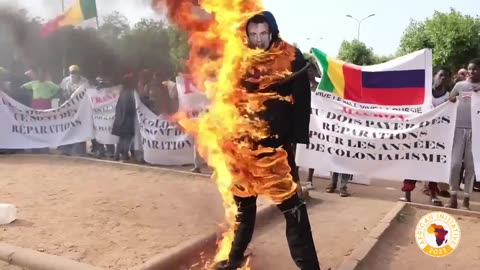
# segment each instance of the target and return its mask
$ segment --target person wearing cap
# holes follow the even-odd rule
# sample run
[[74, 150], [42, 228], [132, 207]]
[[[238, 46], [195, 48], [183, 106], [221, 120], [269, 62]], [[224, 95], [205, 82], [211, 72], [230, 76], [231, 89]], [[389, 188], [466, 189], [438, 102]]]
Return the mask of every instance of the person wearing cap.
[[73, 93], [82, 86], [88, 86], [89, 84], [88, 80], [82, 76], [80, 74], [80, 69], [78, 65], [71, 65], [69, 68], [69, 76], [63, 79], [60, 85], [62, 89], [62, 102], [64, 102], [69, 99], [70, 99]]
[[[88, 80], [80, 75], [80, 70], [79, 66], [75, 65], [71, 65], [69, 68], [69, 76], [63, 79], [60, 85], [62, 90], [61, 95], [61, 103], [63, 103], [70, 99], [73, 94], [78, 89], [83, 86], [88, 87], [89, 83]], [[68, 155], [83, 156], [86, 154], [86, 142], [82, 142], [78, 143], [68, 145], [62, 146], [61, 145], [60, 149], [64, 155]]]

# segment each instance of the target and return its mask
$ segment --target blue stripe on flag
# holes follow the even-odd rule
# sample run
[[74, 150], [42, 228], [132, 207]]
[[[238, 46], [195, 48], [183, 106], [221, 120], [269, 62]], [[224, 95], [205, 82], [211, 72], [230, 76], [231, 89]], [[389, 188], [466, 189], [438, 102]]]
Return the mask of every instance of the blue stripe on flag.
[[406, 70], [402, 71], [388, 71], [370, 72], [362, 71], [362, 84], [364, 88], [418, 88], [425, 87], [425, 70]]

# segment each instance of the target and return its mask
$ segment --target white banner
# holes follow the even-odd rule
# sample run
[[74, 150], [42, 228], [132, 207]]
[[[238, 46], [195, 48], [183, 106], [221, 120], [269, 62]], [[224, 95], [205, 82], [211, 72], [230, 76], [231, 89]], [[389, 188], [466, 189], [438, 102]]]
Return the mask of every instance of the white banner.
[[142, 104], [137, 94], [135, 95], [137, 107], [137, 114], [139, 130], [141, 136], [136, 136], [137, 140], [139, 138], [143, 152], [144, 160], [151, 164], [158, 164], [170, 166], [177, 165], [187, 165], [193, 163], [193, 144], [188, 135], [182, 132], [176, 123], [170, 121], [163, 115], [157, 116]]
[[91, 106], [93, 110], [93, 120], [95, 133], [95, 137], [96, 141], [102, 144], [117, 144], [119, 138], [116, 136], [111, 134], [115, 117], [115, 110], [118, 99], [120, 94], [121, 88], [120, 86], [114, 86], [116, 87], [102, 89], [90, 88], [87, 91], [88, 99], [90, 100]]
[[208, 108], [209, 102], [207, 96], [201, 92], [194, 86], [192, 81], [189, 77], [184, 75], [176, 76], [176, 84], [178, 93], [179, 103], [179, 111], [186, 112], [189, 117], [194, 118], [198, 117], [198, 114], [204, 111]]
[[355, 103], [343, 100], [327, 92], [312, 94], [312, 108], [310, 126], [310, 142], [309, 146], [297, 145], [297, 166], [317, 169], [321, 171], [333, 171], [379, 179], [398, 180], [410, 179], [443, 182], [448, 183], [450, 172], [451, 155], [457, 107], [457, 103], [448, 103], [420, 115], [406, 113], [394, 110], [375, 110], [363, 109]]
[[474, 163], [475, 172], [477, 181], [480, 181], [480, 142], [477, 138], [480, 133], [480, 93], [472, 93], [471, 104], [472, 129], [472, 151]]
[[85, 99], [86, 90], [83, 87], [74, 93], [71, 99], [65, 102], [61, 107], [49, 110], [34, 110], [19, 103], [0, 90], [0, 148], [5, 149], [32, 149], [53, 147], [87, 141], [93, 138], [93, 128], [92, 111], [87, 99]]

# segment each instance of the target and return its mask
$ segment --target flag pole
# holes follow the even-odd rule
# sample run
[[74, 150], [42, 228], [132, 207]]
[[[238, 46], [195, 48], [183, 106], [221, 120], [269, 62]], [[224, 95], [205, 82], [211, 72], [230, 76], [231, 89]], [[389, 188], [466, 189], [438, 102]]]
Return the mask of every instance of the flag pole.
[[[62, 73], [63, 79], [66, 75], [66, 60], [65, 56], [66, 52], [65, 42], [63, 45], [62, 62]], [[65, 5], [64, 0], [61, 0], [62, 8], [62, 13], [66, 12], [65, 11]]]
[[98, 13], [98, 9], [96, 4], [96, 0], [93, 2], [95, 3], [95, 7], [96, 21], [97, 30], [99, 30], [100, 26]]

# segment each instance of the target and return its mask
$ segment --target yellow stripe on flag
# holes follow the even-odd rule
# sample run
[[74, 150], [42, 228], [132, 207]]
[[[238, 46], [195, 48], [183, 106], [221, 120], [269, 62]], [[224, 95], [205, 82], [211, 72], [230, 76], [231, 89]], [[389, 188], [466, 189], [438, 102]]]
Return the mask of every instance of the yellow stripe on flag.
[[345, 85], [345, 81], [344, 77], [343, 68], [344, 62], [330, 57], [328, 57], [328, 75], [334, 87], [333, 94], [343, 98], [344, 97]]
[[83, 22], [84, 20], [83, 14], [81, 6], [81, 2], [82, 1], [78, 0], [77, 1], [74, 6], [73, 6], [64, 14], [64, 18], [63, 19], [59, 21], [59, 26], [76, 25], [77, 25]]

